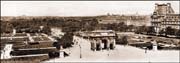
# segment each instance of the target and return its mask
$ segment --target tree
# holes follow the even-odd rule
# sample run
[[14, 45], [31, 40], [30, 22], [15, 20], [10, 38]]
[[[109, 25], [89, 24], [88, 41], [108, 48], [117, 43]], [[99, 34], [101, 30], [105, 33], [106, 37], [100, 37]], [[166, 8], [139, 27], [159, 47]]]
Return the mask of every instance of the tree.
[[175, 35], [175, 29], [173, 29], [173, 28], [169, 26], [169, 27], [166, 28], [165, 34], [168, 35]]
[[118, 31], [122, 31], [123, 32], [127, 31], [127, 24], [126, 26], [124, 22], [122, 22], [120, 23], [117, 24], [118, 29], [117, 27]]
[[137, 32], [137, 34], [146, 32], [147, 34], [147, 27], [145, 25], [141, 26], [137, 27], [137, 28], [135, 32], [136, 34]]
[[124, 44], [124, 45], [128, 44], [127, 37], [128, 36], [123, 36], [121, 37], [117, 37], [116, 40], [117, 44]]
[[128, 36], [123, 36], [122, 39], [122, 44], [128, 44], [127, 37]]
[[180, 37], [180, 29], [176, 31], [175, 35]]
[[73, 47], [71, 46], [74, 44], [73, 41], [73, 33], [69, 32], [68, 32], [59, 40], [58, 44], [59, 42], [59, 46], [63, 46], [63, 48]]
[[129, 25], [128, 27], [129, 31], [133, 31], [135, 27], [134, 25]]
[[147, 34], [151, 34], [155, 33], [155, 30], [153, 26], [148, 26], [147, 28], [147, 32], [146, 30]]
[[13, 31], [13, 25], [11, 23], [7, 22], [1, 22], [1, 33], [12, 33]]
[[165, 33], [165, 30], [163, 29], [159, 31], [159, 34], [162, 35]]
[[[46, 34], [51, 35], [51, 28], [48, 26], [47, 26], [43, 27], [43, 29], [41, 31], [41, 32]], [[40, 31], [40, 28], [39, 29]]]
[[82, 31], [92, 31], [99, 28], [98, 26], [98, 22], [97, 19], [87, 19], [89, 20], [82, 19], [84, 20], [80, 22], [81, 30]]

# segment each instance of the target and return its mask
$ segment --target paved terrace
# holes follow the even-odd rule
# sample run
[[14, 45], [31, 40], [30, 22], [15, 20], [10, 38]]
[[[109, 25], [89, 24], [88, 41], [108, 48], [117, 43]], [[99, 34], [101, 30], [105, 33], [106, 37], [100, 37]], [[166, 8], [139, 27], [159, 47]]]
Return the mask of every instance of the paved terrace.
[[[90, 49], [90, 44], [89, 40], [85, 39], [84, 39], [81, 37], [75, 36], [76, 39], [73, 41], [76, 41], [76, 43], [72, 48], [64, 49], [65, 51], [69, 51], [70, 56], [63, 58], [57, 58], [46, 61], [44, 61], [44, 63], [53, 62], [179, 62], [179, 53], [180, 51], [174, 50], [168, 51], [170, 50], [162, 51], [152, 51], [154, 50], [148, 51], [145, 53], [145, 50], [129, 46], [116, 45], [116, 48], [113, 50], [108, 50], [110, 51], [105, 50], [101, 51], [95, 51], [95, 52], [91, 50]], [[81, 54], [81, 58], [80, 56]]]

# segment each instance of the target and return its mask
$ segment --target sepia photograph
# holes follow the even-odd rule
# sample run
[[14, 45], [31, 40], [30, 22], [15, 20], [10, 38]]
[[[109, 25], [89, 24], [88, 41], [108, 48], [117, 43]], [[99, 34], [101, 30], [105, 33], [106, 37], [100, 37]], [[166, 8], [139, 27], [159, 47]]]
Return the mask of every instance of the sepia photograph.
[[180, 5], [180, 1], [135, 1], [130, 1], [1, 1], [0, 37], [0, 47], [1, 49], [0, 54], [0, 59], [1, 63], [64, 63], [75, 62], [79, 63], [90, 62], [95, 62], [93, 63], [102, 62], [109, 63], [113, 62], [117, 62], [121, 63], [126, 62], [134, 62], [153, 63], [155, 62], [180, 63]]

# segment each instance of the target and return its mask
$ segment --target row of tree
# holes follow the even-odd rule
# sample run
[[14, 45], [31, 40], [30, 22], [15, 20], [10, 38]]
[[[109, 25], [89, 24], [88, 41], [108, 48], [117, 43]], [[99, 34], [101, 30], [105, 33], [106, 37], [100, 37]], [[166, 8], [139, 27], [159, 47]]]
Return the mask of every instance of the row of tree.
[[[107, 30], [113, 30], [122, 32], [133, 31], [136, 33], [151, 34], [156, 34], [156, 33], [153, 26], [141, 26], [127, 25], [123, 22], [119, 23], [107, 24], [99, 24], [97, 19], [94, 17], [63, 17], [43, 17], [45, 18], [40, 18], [24, 19], [14, 19], [10, 21], [1, 21], [1, 33], [11, 33], [13, 29], [13, 28], [17, 30], [17, 32], [21, 32], [34, 33], [40, 32], [41, 33], [47, 33], [45, 34], [51, 33], [51, 27], [57, 27], [61, 28], [63, 32], [68, 32], [85, 31], [90, 31], [98, 29]], [[160, 30], [159, 34], [164, 35], [162, 34], [169, 35], [175, 35], [179, 36], [180, 32], [179, 30], [171, 28], [172, 27], [168, 27], [164, 30]], [[44, 26], [43, 30], [40, 31], [40, 26]]]
[[167, 28], [160, 30], [159, 34], [161, 35], [165, 35], [165, 36], [169, 35], [180, 36], [180, 29], [175, 29], [171, 27], [167, 27]]
[[55, 18], [50, 18], [46, 17], [48, 18], [41, 18], [25, 19], [15, 19], [11, 21], [1, 21], [1, 32], [4, 33], [8, 33], [12, 32], [12, 29], [16, 29], [18, 33], [19, 32], [24, 32], [31, 33], [40, 32], [39, 30], [40, 26], [44, 26], [43, 32], [42, 30], [41, 32], [49, 33], [48, 32], [50, 33], [51, 32], [50, 29], [52, 27], [57, 27], [62, 28], [63, 33], [64, 32], [68, 32], [85, 31], [92, 31], [98, 29], [107, 30], [124, 31], [131, 31], [133, 30], [135, 26], [131, 25], [127, 25], [122, 22], [122, 23], [105, 24], [99, 24], [97, 19], [95, 18], [90, 17], [88, 18], [89, 17], [73, 18], [61, 18], [63, 17]]
[[123, 22], [119, 23], [115, 23], [111, 24], [101, 24], [97, 25], [100, 27], [97, 29], [107, 30], [111, 30], [123, 32], [132, 31], [130, 32], [134, 31], [135, 27], [134, 25], [127, 25]]
[[180, 36], [180, 29], [175, 29], [171, 27], [170, 26], [164, 29], [162, 29], [158, 32], [156, 32], [154, 27], [152, 26], [139, 26], [139, 28], [138, 26], [136, 30], [135, 28], [135, 33], [140, 34], [154, 35], [158, 34], [157, 33], [162, 36], [172, 35], [176, 36]]
[[152, 26], [148, 26], [142, 25], [144, 26], [140, 26], [136, 27], [135, 32], [135, 33], [140, 34], [149, 34], [147, 35], [151, 34], [155, 34], [156, 33], [154, 27]]

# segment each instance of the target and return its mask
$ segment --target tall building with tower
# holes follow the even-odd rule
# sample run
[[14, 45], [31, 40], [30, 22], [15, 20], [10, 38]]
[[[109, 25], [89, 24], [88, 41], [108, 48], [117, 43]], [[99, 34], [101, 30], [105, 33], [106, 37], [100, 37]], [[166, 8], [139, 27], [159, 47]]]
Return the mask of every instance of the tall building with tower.
[[155, 7], [152, 17], [151, 15], [151, 25], [154, 26], [156, 33], [158, 34], [160, 30], [164, 30], [168, 27], [170, 27], [176, 29], [180, 29], [180, 14], [176, 14], [171, 6], [171, 4], [170, 3], [164, 4], [157, 4], [156, 2]]

